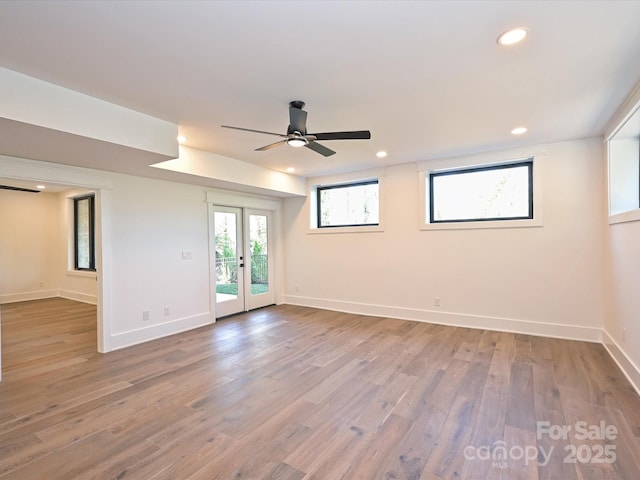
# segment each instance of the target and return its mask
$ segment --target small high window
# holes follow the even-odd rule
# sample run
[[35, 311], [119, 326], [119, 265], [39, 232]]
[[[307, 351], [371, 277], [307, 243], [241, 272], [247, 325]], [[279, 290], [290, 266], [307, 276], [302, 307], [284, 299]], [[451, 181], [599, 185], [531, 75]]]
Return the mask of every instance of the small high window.
[[95, 271], [95, 218], [94, 195], [73, 198], [74, 206], [74, 269], [81, 270]]
[[429, 200], [428, 223], [468, 222], [533, 219], [533, 159], [513, 163], [435, 172], [429, 172]]
[[317, 187], [317, 228], [364, 226], [379, 226], [379, 183], [377, 179], [361, 182]]

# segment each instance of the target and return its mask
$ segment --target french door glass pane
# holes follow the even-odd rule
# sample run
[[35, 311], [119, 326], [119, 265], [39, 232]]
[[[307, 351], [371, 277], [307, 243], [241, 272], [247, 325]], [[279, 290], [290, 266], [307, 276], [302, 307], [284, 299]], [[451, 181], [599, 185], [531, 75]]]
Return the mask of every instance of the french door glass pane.
[[215, 243], [216, 249], [215, 254], [216, 270], [216, 301], [218, 303], [230, 300], [234, 300], [238, 298], [238, 282], [237, 247], [236, 214], [224, 212], [215, 212], [214, 222], [215, 228]]
[[268, 247], [267, 216], [252, 214], [249, 217], [249, 241], [251, 269], [251, 294], [254, 295], [268, 292]]

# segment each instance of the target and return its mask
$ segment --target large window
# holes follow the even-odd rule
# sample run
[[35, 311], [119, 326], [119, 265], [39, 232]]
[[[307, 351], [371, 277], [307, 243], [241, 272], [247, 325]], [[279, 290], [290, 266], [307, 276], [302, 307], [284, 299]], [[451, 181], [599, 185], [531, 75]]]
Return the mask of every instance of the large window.
[[467, 168], [449, 171], [429, 172], [429, 200], [428, 223], [471, 222], [505, 220], [533, 219], [533, 160], [528, 160], [506, 164]]
[[377, 226], [379, 222], [379, 184], [377, 179], [361, 182], [317, 187], [317, 228], [363, 226]]
[[74, 268], [77, 270], [84, 270], [95, 271], [95, 218], [94, 195], [73, 198], [74, 206]]

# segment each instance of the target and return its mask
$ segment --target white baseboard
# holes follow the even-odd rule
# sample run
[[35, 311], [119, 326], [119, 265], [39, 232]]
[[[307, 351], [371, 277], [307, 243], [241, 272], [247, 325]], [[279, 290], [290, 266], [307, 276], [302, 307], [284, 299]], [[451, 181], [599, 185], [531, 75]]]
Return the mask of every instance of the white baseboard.
[[625, 352], [611, 336], [607, 331], [603, 329], [602, 334], [603, 338], [602, 343], [610, 355], [620, 368], [636, 391], [640, 396], [640, 367], [634, 363]]
[[544, 323], [526, 320], [482, 316], [430, 310], [425, 310], [357, 303], [288, 295], [284, 297], [284, 303], [350, 313], [382, 317], [387, 317], [461, 327], [482, 329], [513, 333], [525, 334], [555, 338], [577, 340], [598, 343], [602, 342], [602, 332], [601, 328], [558, 324]]
[[150, 341], [214, 323], [215, 319], [213, 312], [208, 312], [200, 314], [146, 327], [121, 333], [111, 334], [110, 341], [111, 350], [116, 350]]
[[0, 304], [12, 303], [26, 301], [43, 299], [56, 297], [60, 296], [58, 290], [37, 290], [39, 291], [26, 292], [10, 294], [0, 295]]
[[97, 304], [97, 299], [95, 295], [83, 294], [85, 293], [63, 290], [39, 290], [39, 291], [0, 295], [0, 304], [12, 303], [26, 301], [60, 297], [72, 300], [95, 305]]
[[61, 290], [58, 295], [60, 297], [84, 303], [90, 304], [97, 305], [97, 297], [94, 295], [84, 294], [84, 293], [65, 290]]

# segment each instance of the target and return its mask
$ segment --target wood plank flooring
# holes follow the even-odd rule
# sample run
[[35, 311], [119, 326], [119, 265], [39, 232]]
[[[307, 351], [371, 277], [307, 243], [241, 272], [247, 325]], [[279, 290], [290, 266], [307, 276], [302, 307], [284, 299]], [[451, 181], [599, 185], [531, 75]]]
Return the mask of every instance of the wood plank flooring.
[[[0, 479], [135, 479], [148, 480], [277, 479], [281, 480], [396, 479], [577, 479], [640, 479], [640, 399], [601, 345], [348, 314], [285, 305], [271, 307], [224, 319], [214, 325], [104, 355], [96, 353], [95, 307], [58, 298], [2, 305], [3, 380], [0, 384]], [[590, 430], [592, 438], [581, 439], [581, 427], [609, 427], [609, 439]], [[564, 437], [556, 435], [564, 426], [571, 428]]]

